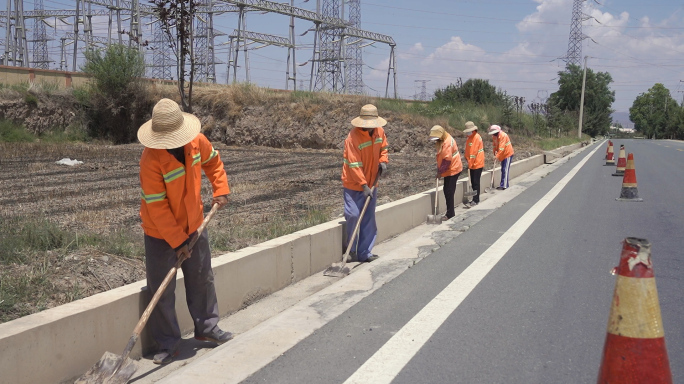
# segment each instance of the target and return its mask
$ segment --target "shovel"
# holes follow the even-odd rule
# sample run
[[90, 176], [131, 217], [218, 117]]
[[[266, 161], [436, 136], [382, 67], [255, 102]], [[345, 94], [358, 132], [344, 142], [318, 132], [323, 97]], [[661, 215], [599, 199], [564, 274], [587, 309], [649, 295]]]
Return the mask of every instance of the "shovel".
[[434, 215], [428, 215], [427, 218], [427, 224], [441, 224], [442, 220], [441, 221], [441, 217], [438, 213], [438, 208], [439, 196], [438, 192], [439, 182], [439, 178], [436, 178], [435, 200]]
[[[324, 272], [324, 276], [335, 277], [344, 277], [350, 274], [350, 269], [346, 265], [348, 257], [350, 253], [355, 240], [360, 228], [360, 224], [372, 197], [374, 191], [376, 187], [374, 182], [373, 188], [372, 186], [371, 191], [371, 195], [366, 198], [363, 208], [359, 216], [353, 232], [349, 240], [347, 248], [342, 258], [342, 262], [333, 264], [328, 268]], [[381, 175], [378, 174], [375, 183]]]
[[494, 186], [494, 170], [496, 165], [496, 161], [494, 161], [491, 171], [490, 170], [491, 175], [491, 179], [490, 186], [485, 188], [484, 193], [493, 193], [494, 189], [493, 184]]
[[[175, 276], [177, 271], [185, 259], [180, 257], [175, 265], [167, 274], [160, 286], [155, 293], [136, 326], [122, 354], [118, 355], [107, 351], [95, 365], [88, 370], [85, 374], [75, 381], [75, 384], [126, 384], [138, 368], [134, 361], [129, 359], [129, 355], [133, 347], [136, 343], [142, 330], [146, 324], [153, 310], [170, 282]], [[203, 231], [218, 209], [219, 205], [215, 203], [210, 212], [205, 218], [197, 231], [197, 235], [190, 242], [188, 248], [192, 248]]]
[[472, 185], [469, 176], [468, 182], [466, 185], [466, 191], [464, 192], [462, 202], [465, 204], [469, 202], [469, 197], [475, 196], [478, 193], [472, 189]]

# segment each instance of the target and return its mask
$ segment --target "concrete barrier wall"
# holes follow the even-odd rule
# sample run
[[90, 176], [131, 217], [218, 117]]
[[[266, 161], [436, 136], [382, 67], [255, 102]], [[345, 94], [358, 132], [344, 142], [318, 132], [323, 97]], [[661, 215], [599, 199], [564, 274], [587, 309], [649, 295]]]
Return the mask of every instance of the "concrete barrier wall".
[[[0, 383], [50, 383], [61, 382], [78, 376], [95, 364], [105, 351], [121, 354], [150, 297], [143, 280], [135, 283], [12, 321], [0, 325]], [[222, 316], [238, 310], [263, 297], [316, 273], [341, 260], [344, 234], [344, 222], [340, 218], [250, 247], [215, 257], [212, 261], [220, 312]], [[428, 214], [432, 214], [435, 198], [439, 198], [440, 210], [444, 212], [445, 202], [441, 187], [437, 196], [433, 189], [377, 207], [378, 242], [406, 231], [424, 222]], [[181, 328], [185, 332], [193, 330], [193, 324], [186, 308], [183, 275], [179, 273], [176, 286], [176, 307]], [[510, 176], [515, 177], [531, 170], [543, 163], [543, 156], [539, 155], [513, 163]], [[144, 331], [141, 339], [131, 353], [133, 359], [153, 350], [153, 342]], [[454, 202], [460, 204], [467, 179], [459, 180]], [[482, 189], [489, 184], [490, 172], [483, 172]], [[498, 182], [499, 170], [495, 169], [495, 186]]]

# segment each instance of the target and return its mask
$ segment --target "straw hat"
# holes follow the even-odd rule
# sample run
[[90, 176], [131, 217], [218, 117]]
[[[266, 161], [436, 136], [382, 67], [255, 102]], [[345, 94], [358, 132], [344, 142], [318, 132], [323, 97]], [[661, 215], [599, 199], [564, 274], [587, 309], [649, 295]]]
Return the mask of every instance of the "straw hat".
[[382, 127], [388, 124], [386, 120], [378, 116], [378, 112], [376, 107], [371, 104], [366, 104], [361, 109], [360, 115], [352, 120], [351, 123], [354, 127], [365, 128], [373, 128]]
[[430, 140], [433, 141], [439, 140], [443, 137], [446, 132], [444, 128], [439, 125], [436, 125], [431, 128], [430, 133]]
[[200, 132], [201, 124], [198, 118], [191, 114], [182, 112], [178, 104], [172, 100], [165, 98], [159, 101], [154, 107], [152, 115], [152, 119], [143, 124], [139, 129], [137, 133], [138, 140], [146, 147], [156, 149], [171, 149], [181, 147], [193, 140]]
[[469, 121], [465, 123], [465, 125], [466, 129], [462, 132], [466, 133], [478, 130], [478, 127], [471, 121]]
[[497, 133], [501, 132], [501, 130], [500, 126], [496, 125], [491, 125], [493, 126], [490, 126], [488, 134], [491, 135], [493, 135]]

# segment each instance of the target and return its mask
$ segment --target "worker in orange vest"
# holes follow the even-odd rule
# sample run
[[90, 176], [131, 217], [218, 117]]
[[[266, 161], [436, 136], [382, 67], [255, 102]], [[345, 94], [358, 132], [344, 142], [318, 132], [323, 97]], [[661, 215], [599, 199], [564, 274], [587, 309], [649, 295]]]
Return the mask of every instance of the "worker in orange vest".
[[[194, 323], [195, 339], [221, 344], [233, 338], [232, 333], [221, 330], [218, 325], [219, 316], [207, 229], [200, 233], [196, 232], [203, 220], [203, 204], [201, 196], [201, 174], [203, 170], [214, 190], [212, 204], [218, 204], [222, 208], [228, 203], [227, 196], [230, 192], [224, 167], [219, 155], [205, 136], [200, 133], [200, 121], [193, 115], [181, 112], [177, 103], [169, 99], [162, 99], [154, 107], [151, 119], [140, 127], [137, 134], [139, 141], [145, 146], [140, 161], [141, 206], [140, 211], [144, 233], [146, 272], [148, 288], [154, 294], [168, 272], [181, 257], [186, 260], [182, 263], [188, 308]], [[175, 291], [176, 279], [172, 279], [149, 318], [151, 335], [158, 345], [158, 350], [153, 359], [155, 364], [169, 364], [177, 354], [181, 335], [175, 310]], [[190, 239], [199, 236], [192, 250], [187, 249]]]
[[434, 143], [437, 151], [436, 157], [437, 167], [437, 178], [444, 178], [443, 191], [445, 198], [447, 209], [446, 213], [442, 220], [447, 220], [455, 216], [454, 205], [454, 196], [456, 189], [458, 177], [463, 168], [460, 154], [456, 142], [450, 134], [441, 126], [436, 125], [431, 128], [429, 138]]
[[347, 244], [353, 249], [350, 253], [352, 259], [361, 262], [371, 262], [376, 260], [380, 257], [371, 252], [377, 236], [377, 229], [375, 217], [375, 210], [377, 199], [377, 189], [373, 187], [380, 176], [386, 172], [388, 160], [388, 144], [383, 128], [388, 121], [378, 116], [377, 108], [372, 104], [362, 106], [360, 115], [351, 121], [353, 127], [346, 139], [344, 145], [342, 176], [344, 204], [344, 213], [346, 222], [347, 240], [351, 237], [367, 198], [371, 198], [360, 225], [359, 232], [353, 244]]
[[478, 128], [471, 120], [465, 123], [466, 128], [463, 132], [468, 136], [465, 145], [465, 158], [468, 164], [469, 172], [469, 176], [473, 190], [476, 193], [471, 202], [465, 204], [466, 208], [469, 208], [478, 205], [480, 200], [480, 181], [484, 165], [485, 157], [482, 138], [478, 133]]
[[496, 125], [492, 125], [489, 129], [489, 135], [492, 135], [494, 156], [495, 156], [497, 160], [501, 162], [501, 177], [500, 186], [495, 189], [504, 190], [509, 187], [509, 179], [510, 167], [514, 153], [514, 150], [509, 137], [506, 133], [501, 130], [500, 126]]

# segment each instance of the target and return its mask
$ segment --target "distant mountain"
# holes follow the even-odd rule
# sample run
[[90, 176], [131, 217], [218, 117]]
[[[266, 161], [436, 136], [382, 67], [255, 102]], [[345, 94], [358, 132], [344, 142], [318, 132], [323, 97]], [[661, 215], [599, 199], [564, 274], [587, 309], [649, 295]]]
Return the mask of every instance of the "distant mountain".
[[629, 120], [629, 112], [613, 112], [611, 116], [614, 122], [619, 122], [623, 127], [628, 128], [632, 128], [634, 127], [634, 123]]

